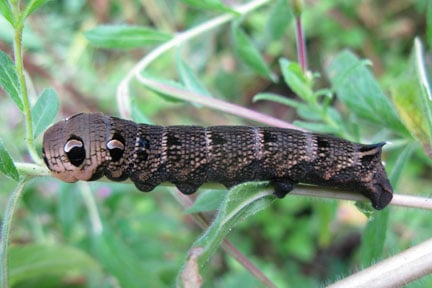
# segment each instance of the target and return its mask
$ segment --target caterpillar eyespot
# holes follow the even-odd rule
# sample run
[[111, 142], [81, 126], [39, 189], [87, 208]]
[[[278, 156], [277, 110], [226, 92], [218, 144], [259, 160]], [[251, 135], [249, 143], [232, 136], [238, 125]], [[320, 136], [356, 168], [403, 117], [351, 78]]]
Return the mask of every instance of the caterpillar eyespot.
[[226, 126], [201, 127], [197, 126], [155, 126], [143, 124], [108, 116], [101, 113], [81, 113], [55, 124], [45, 132], [43, 142], [43, 157], [47, 166], [55, 177], [67, 182], [96, 180], [104, 175], [115, 181], [120, 181], [130, 178], [140, 191], [150, 191], [162, 182], [172, 182], [182, 193], [189, 194], [194, 192], [205, 182], [217, 182], [229, 187], [243, 182], [269, 180], [275, 186], [275, 195], [281, 198], [291, 191], [298, 182], [342, 188], [361, 193], [368, 198], [375, 209], [383, 209], [392, 199], [393, 191], [381, 161], [381, 150], [384, 143], [365, 145], [326, 135], [272, 127]]

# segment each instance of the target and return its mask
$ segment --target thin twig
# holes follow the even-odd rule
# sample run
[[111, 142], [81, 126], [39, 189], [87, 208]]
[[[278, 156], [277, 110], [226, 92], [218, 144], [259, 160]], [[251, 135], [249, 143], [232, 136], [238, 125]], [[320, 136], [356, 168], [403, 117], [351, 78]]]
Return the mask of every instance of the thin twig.
[[293, 129], [300, 130], [304, 130], [292, 124], [264, 114], [255, 111], [250, 109], [218, 99], [210, 97], [205, 97], [199, 94], [173, 86], [170, 86], [142, 76], [137, 74], [137, 79], [144, 85], [153, 90], [174, 97], [174, 98], [202, 105], [216, 110], [228, 113], [247, 119], [262, 123], [270, 126]]
[[[333, 189], [329, 187], [325, 187], [302, 184], [298, 184], [290, 194], [310, 197], [357, 201], [369, 201], [367, 198], [358, 193]], [[394, 194], [390, 205], [396, 206], [432, 210], [432, 198], [417, 196], [398, 194]], [[15, 165], [21, 175], [36, 177], [39, 176], [49, 176], [50, 174], [49, 170], [44, 166], [30, 163], [25, 163], [17, 162]], [[202, 187], [202, 189], [226, 189], [222, 185], [215, 183], [205, 183]], [[111, 181], [104, 177], [100, 181], [106, 182]], [[165, 186], [174, 186], [170, 183], [161, 183]], [[130, 179], [122, 183], [131, 184]]]
[[404, 283], [408, 283], [416, 279], [418, 279], [428, 274], [432, 273], [432, 239], [429, 240], [410, 248], [392, 257], [386, 259], [376, 264], [343, 279], [327, 287], [331, 288], [350, 287], [399, 287]]
[[296, 34], [297, 50], [298, 60], [303, 72], [307, 72], [307, 57], [305, 39], [303, 31], [303, 27], [301, 17], [301, 13], [300, 15], [296, 17]]

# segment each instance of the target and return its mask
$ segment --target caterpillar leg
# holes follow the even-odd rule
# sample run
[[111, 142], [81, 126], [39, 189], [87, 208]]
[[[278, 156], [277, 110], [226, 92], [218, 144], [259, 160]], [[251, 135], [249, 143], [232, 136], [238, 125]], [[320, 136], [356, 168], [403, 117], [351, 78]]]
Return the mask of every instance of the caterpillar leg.
[[269, 183], [274, 186], [274, 195], [279, 198], [283, 198], [291, 191], [292, 191], [296, 182], [290, 180], [284, 179], [280, 179], [282, 180], [273, 180]]
[[149, 192], [153, 190], [158, 184], [152, 184], [144, 182], [134, 182], [135, 185], [140, 191], [145, 192]]
[[180, 192], [187, 195], [195, 193], [201, 185], [198, 185], [186, 182], [175, 182], [177, 183], [173, 183], [177, 188]]

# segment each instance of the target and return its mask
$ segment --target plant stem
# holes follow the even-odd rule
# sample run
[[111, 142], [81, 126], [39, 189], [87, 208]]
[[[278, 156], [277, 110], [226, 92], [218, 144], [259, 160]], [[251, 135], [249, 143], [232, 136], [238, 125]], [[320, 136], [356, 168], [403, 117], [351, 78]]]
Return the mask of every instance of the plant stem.
[[301, 14], [297, 16], [296, 17], [296, 34], [297, 50], [298, 60], [303, 72], [307, 72], [307, 57], [305, 41], [303, 30], [303, 27], [301, 19]]
[[352, 275], [336, 282], [327, 287], [337, 288], [342, 287], [396, 287], [400, 286], [404, 283], [408, 283], [431, 273], [432, 273], [432, 239], [429, 239], [400, 253]]
[[9, 197], [5, 212], [3, 216], [1, 232], [0, 261], [0, 271], [1, 287], [8, 287], [8, 247], [10, 236], [10, 230], [17, 205], [22, 194], [23, 189], [26, 179], [23, 179]]
[[34, 146], [33, 129], [32, 125], [31, 106], [28, 96], [26, 82], [23, 70], [22, 45], [23, 19], [22, 21], [19, 16], [19, 9], [18, 4], [15, 5], [15, 15], [16, 19], [19, 19], [15, 24], [14, 45], [14, 55], [16, 70], [17, 71], [20, 88], [23, 104], [23, 112], [25, 117], [26, 129], [26, 140], [29, 153], [34, 162], [41, 163], [40, 157], [36, 150]]
[[81, 182], [80, 185], [81, 189], [81, 194], [84, 200], [84, 203], [89, 213], [90, 221], [92, 229], [93, 234], [96, 235], [100, 235], [103, 231], [103, 226], [102, 221], [99, 214], [96, 202], [90, 188], [88, 183], [86, 182]]
[[266, 124], [272, 126], [293, 129], [302, 130], [302, 129], [286, 122], [241, 106], [234, 104], [215, 98], [202, 96], [202, 95], [173, 86], [166, 85], [150, 78], [147, 78], [138, 74], [137, 79], [140, 83], [154, 91], [168, 95], [188, 102], [202, 105], [217, 111], [221, 111], [247, 119]]

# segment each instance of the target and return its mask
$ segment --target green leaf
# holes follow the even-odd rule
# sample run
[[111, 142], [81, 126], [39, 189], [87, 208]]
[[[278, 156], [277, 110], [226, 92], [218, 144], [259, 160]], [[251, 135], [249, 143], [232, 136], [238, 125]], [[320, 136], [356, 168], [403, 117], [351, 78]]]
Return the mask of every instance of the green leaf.
[[280, 39], [283, 35], [286, 29], [293, 19], [293, 15], [288, 4], [288, 0], [278, 0], [273, 6], [266, 23], [266, 29], [271, 37], [271, 39], [276, 40]]
[[7, 54], [0, 50], [0, 84], [3, 88], [9, 95], [16, 104], [21, 111], [23, 111], [23, 106], [21, 98], [21, 92], [19, 84], [18, 77], [15, 67], [12, 61]]
[[312, 88], [312, 84], [310, 80], [306, 76], [303, 72], [299, 64], [282, 58], [279, 62], [284, 79], [287, 85], [291, 88], [294, 93], [305, 101], [310, 102], [314, 95]]
[[424, 62], [423, 53], [420, 41], [416, 40], [413, 56], [405, 73], [399, 77], [399, 78], [391, 88], [393, 100], [403, 122], [411, 133], [422, 145], [425, 152], [432, 158], [432, 100], [430, 84], [427, 73], [426, 66]]
[[427, 9], [427, 36], [429, 47], [432, 47], [432, 2], [430, 1], [428, 1], [426, 9]]
[[307, 130], [318, 132], [318, 133], [331, 134], [337, 135], [340, 131], [338, 129], [327, 124], [321, 123], [312, 122], [308, 122], [297, 120], [292, 123], [296, 126], [303, 128]]
[[59, 107], [59, 101], [56, 92], [52, 89], [49, 88], [42, 91], [31, 111], [32, 117], [34, 137], [35, 138], [47, 128], [53, 121], [58, 111]]
[[249, 38], [245, 32], [240, 28], [238, 24], [232, 25], [232, 29], [234, 40], [236, 53], [241, 60], [249, 67], [254, 70], [257, 74], [270, 79], [274, 82], [276, 77], [272, 74], [263, 58], [254, 44]]
[[[138, 123], [153, 124], [152, 120], [149, 118], [140, 110], [139, 109], [137, 105], [132, 105], [132, 119], [136, 122]], [[134, 102], [134, 100], [131, 101]], [[134, 104], [133, 102], [132, 104]]]
[[10, 286], [14, 288], [14, 285], [24, 281], [36, 278], [43, 278], [52, 275], [64, 276], [72, 271], [79, 271], [84, 274], [93, 271], [100, 271], [100, 267], [94, 259], [80, 250], [70, 246], [54, 245], [33, 244], [31, 245], [19, 246], [11, 247], [9, 253], [9, 276]]
[[348, 51], [344, 51], [337, 55], [326, 70], [332, 85], [333, 90], [337, 92], [337, 97], [348, 107], [351, 112], [362, 118], [381, 125], [391, 128], [396, 132], [406, 135], [407, 131], [405, 127], [401, 122], [394, 108], [389, 100], [380, 88], [377, 82], [369, 70], [365, 66], [365, 61], [361, 61], [352, 53]]
[[7, 1], [3, 0], [4, 1], [0, 1], [0, 14], [13, 26], [14, 26], [15, 20], [13, 13], [12, 8], [9, 3], [11, 2]]
[[408, 162], [417, 145], [412, 145], [415, 143], [408, 143], [404, 148], [398, 155], [396, 163], [395, 163], [389, 176], [389, 179], [394, 189], [396, 188], [399, 182], [400, 177], [403, 171], [405, 166]]
[[[103, 232], [93, 236], [93, 248], [102, 266], [117, 279], [119, 287], [128, 287], [132, 288], [137, 287], [164, 287], [161, 282], [160, 276], [152, 272], [158, 268], [150, 263], [146, 264], [145, 260], [140, 260], [135, 252], [115, 234], [111, 232], [111, 231], [105, 224]], [[145, 271], [145, 277], [142, 275]]]
[[10, 156], [4, 145], [2, 140], [0, 138], [0, 171], [8, 177], [16, 181], [20, 180], [19, 179], [19, 175], [17, 170], [14, 164], [13, 160]]
[[26, 5], [25, 10], [24, 10], [22, 15], [24, 19], [26, 18], [42, 5], [49, 1], [50, 0], [31, 0], [31, 2]]
[[247, 218], [268, 207], [274, 201], [273, 191], [269, 186], [267, 182], [250, 182], [236, 185], [227, 193], [224, 201], [221, 206], [218, 214], [212, 224], [198, 240], [191, 247], [189, 254], [194, 253], [194, 251], [201, 251], [197, 261], [198, 263], [198, 267], [202, 267], [209, 262], [210, 258], [219, 246], [222, 240], [239, 221], [243, 221]]
[[149, 28], [137, 26], [117, 25], [103, 25], [95, 28], [84, 33], [86, 37], [92, 45], [100, 47], [114, 49], [112, 48], [123, 49], [127, 49], [148, 46], [163, 43], [171, 39], [170, 35], [153, 30]]
[[181, 103], [185, 101], [182, 100], [177, 98], [176, 97], [166, 93], [160, 92], [166, 89], [168, 91], [172, 89], [180, 89], [185, 90], [185, 88], [181, 83], [171, 80], [155, 77], [147, 73], [143, 73], [143, 76], [147, 79], [151, 80], [153, 82], [158, 84], [156, 89], [152, 86], [147, 86], [148, 89], [158, 94], [160, 97], [169, 102], [177, 103]]
[[183, 61], [182, 61], [180, 57], [177, 57], [177, 70], [178, 68], [180, 78], [184, 87], [188, 89], [190, 91], [195, 92], [203, 96], [211, 96], [211, 94], [204, 86], [200, 81], [198, 77], [190, 67]]
[[297, 108], [298, 108], [304, 105], [305, 104], [295, 100], [293, 100], [284, 96], [272, 93], [259, 93], [253, 97], [253, 102], [259, 101], [266, 100], [282, 104], [290, 107]]
[[233, 13], [237, 15], [239, 14], [239, 13], [225, 5], [219, 0], [180, 0], [183, 2], [189, 5], [198, 9], [202, 9], [211, 11], [222, 12], [226, 12]]
[[205, 192], [200, 193], [193, 205], [193, 206], [186, 210], [185, 209], [185, 213], [189, 213], [189, 214], [201, 212], [215, 211], [219, 208], [223, 200], [226, 195], [226, 190], [216, 190], [211, 189], [207, 190], [203, 191]]
[[362, 236], [362, 242], [360, 250], [361, 264], [363, 267], [368, 266], [381, 258], [383, 251], [387, 230], [387, 226], [390, 209], [388, 208], [378, 213], [374, 213], [372, 217], [369, 220]]

